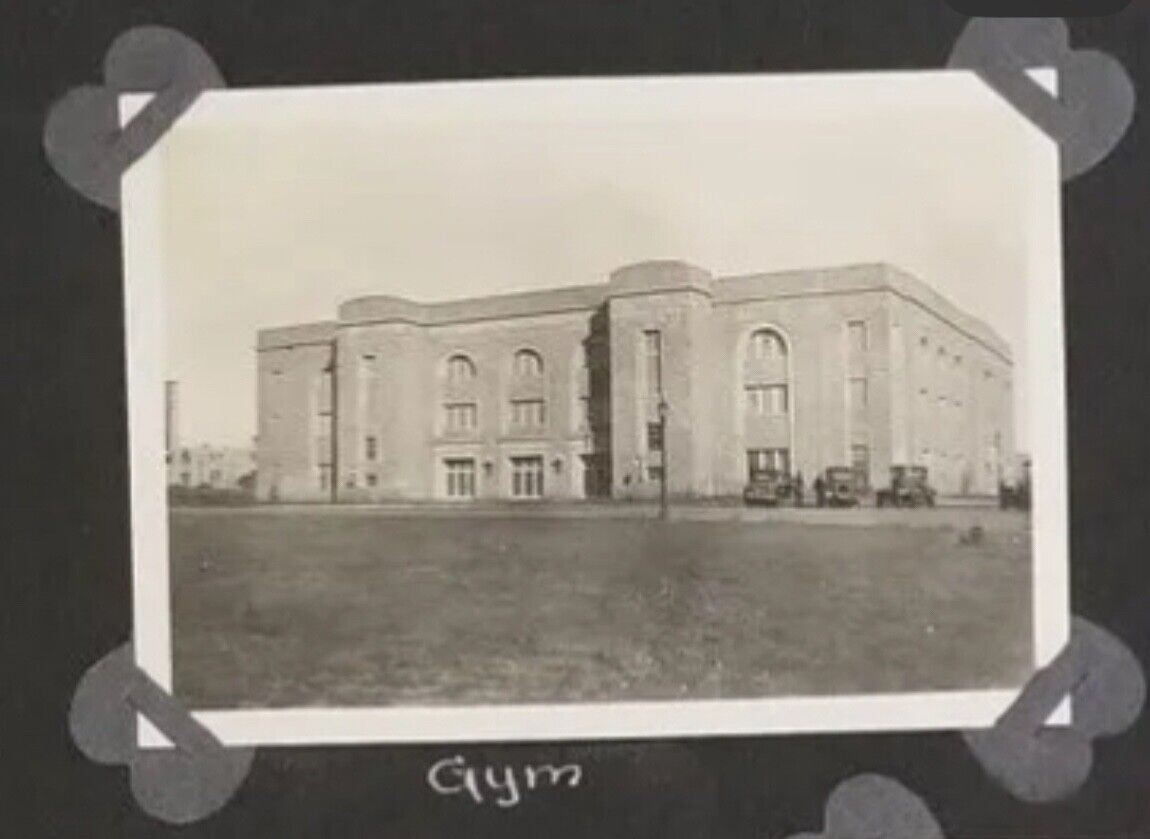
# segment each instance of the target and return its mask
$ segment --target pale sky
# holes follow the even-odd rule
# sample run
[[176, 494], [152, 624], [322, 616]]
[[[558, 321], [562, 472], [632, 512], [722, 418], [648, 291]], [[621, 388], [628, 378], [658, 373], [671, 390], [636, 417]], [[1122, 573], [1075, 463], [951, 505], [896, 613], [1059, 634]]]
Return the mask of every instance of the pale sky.
[[394, 294], [425, 301], [600, 282], [618, 266], [646, 259], [681, 258], [723, 275], [885, 260], [912, 272], [966, 311], [990, 324], [1014, 349], [1019, 447], [1027, 444], [1027, 285], [1049, 281], [1049, 226], [1032, 224], [1059, 201], [1054, 146], [973, 76], [961, 73], [873, 74], [516, 82], [226, 91], [205, 95], [158, 146], [164, 180], [163, 208], [145, 207], [126, 193], [124, 213], [162, 212], [168, 377], [180, 381], [182, 443], [248, 444], [255, 431], [255, 333], [258, 328], [334, 318], [339, 303], [358, 294]]

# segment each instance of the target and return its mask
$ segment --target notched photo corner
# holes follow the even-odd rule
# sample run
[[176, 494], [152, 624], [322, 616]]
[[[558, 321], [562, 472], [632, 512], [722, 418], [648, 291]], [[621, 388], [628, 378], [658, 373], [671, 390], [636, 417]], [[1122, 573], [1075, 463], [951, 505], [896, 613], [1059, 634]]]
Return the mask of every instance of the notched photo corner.
[[1058, 147], [969, 71], [886, 73], [446, 83], [206, 92], [124, 179], [122, 204], [127, 296], [137, 662], [226, 744], [572, 739], [871, 730], [962, 729], [990, 725], [1069, 636]]

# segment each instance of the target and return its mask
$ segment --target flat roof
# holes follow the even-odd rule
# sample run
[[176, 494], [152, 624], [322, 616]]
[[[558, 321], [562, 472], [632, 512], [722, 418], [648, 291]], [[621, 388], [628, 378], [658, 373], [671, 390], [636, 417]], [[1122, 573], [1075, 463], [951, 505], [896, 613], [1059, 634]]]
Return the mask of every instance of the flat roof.
[[612, 297], [681, 292], [702, 294], [711, 298], [716, 305], [733, 305], [745, 302], [888, 290], [931, 313], [1010, 362], [1013, 356], [1009, 345], [988, 325], [963, 311], [924, 282], [894, 265], [877, 263], [769, 272], [713, 278], [702, 269], [680, 261], [652, 261], [626, 266], [611, 274], [610, 282], [430, 303], [422, 303], [390, 295], [373, 295], [351, 299], [340, 306], [337, 320], [259, 330], [257, 341], [258, 351], [330, 342], [339, 328], [384, 323], [405, 323], [421, 327], [595, 310]]

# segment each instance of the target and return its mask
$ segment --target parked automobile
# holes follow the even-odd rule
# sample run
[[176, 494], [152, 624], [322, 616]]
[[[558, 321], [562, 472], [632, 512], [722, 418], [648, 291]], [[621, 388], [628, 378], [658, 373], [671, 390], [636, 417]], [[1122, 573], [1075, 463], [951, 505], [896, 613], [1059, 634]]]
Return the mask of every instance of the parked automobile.
[[793, 497], [794, 490], [791, 479], [788, 475], [774, 471], [764, 470], [753, 473], [743, 492], [744, 502], [749, 506], [776, 506], [789, 500]]
[[999, 505], [1001, 509], [1031, 510], [1031, 472], [1029, 459], [1023, 459], [1003, 477], [999, 485]]
[[880, 489], [875, 496], [879, 507], [889, 506], [914, 508], [922, 506], [933, 507], [936, 502], [936, 491], [930, 486], [927, 467], [922, 466], [895, 465], [891, 467], [891, 479], [889, 488]]
[[857, 506], [862, 489], [860, 478], [857, 472], [850, 467], [836, 466], [825, 469], [826, 505], [834, 507], [840, 507]]

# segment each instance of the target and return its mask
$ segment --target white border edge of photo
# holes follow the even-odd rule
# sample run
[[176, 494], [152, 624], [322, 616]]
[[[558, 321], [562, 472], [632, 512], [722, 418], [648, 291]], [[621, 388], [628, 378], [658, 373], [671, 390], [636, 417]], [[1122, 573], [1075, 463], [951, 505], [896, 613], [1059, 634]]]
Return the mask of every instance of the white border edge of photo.
[[[223, 744], [239, 746], [564, 740], [817, 733], [955, 730], [990, 727], [1017, 698], [1018, 689], [760, 699], [438, 707], [369, 707], [191, 711]], [[130, 478], [133, 622], [136, 664], [166, 690], [172, 691], [171, 615], [163, 402], [164, 373], [163, 237], [160, 213], [135, 212], [128, 208], [162, 206], [163, 184], [163, 138], [122, 177], [122, 215]], [[1028, 308], [1051, 316], [1027, 318], [1032, 360], [1042, 359], [1044, 374], [1031, 379], [1029, 428], [1034, 469], [1033, 618], [1036, 669], [1048, 666], [1070, 639], [1066, 415], [1061, 216], [1061, 191], [1053, 207], [1035, 206], [1030, 256], [1050, 280], [1028, 290]], [[1017, 112], [1032, 129], [1045, 154], [1043, 181], [1050, 176], [1058, 186], [1058, 144]], [[881, 73], [820, 73], [823, 79], [857, 79], [861, 76], [973, 75], [970, 71], [928, 70]], [[137, 741], [141, 748], [170, 747], [170, 741], [140, 714]], [[148, 94], [123, 95], [120, 114], [126, 123], [149, 100]], [[333, 92], [346, 95], [349, 87], [272, 89], [276, 96]], [[236, 97], [250, 102], [259, 90], [207, 92], [203, 97]], [[558, 80], [460, 83], [465, 85], [571, 83]], [[1070, 722], [1068, 701], [1049, 720], [1057, 725]], [[1054, 75], [1033, 74], [1053, 90]], [[1034, 188], [1041, 193], [1051, 185], [1039, 182]], [[595, 79], [589, 85], [621, 81]]]

